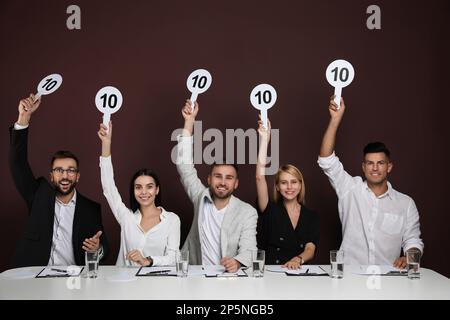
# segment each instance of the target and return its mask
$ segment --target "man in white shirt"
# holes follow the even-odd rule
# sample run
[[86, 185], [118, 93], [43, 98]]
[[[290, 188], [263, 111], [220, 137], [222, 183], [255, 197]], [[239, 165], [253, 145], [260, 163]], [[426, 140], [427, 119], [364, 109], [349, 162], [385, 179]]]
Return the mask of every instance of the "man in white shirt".
[[78, 158], [70, 151], [59, 151], [54, 154], [51, 162], [50, 183], [43, 177], [35, 178], [29, 165], [27, 152], [29, 125], [32, 115], [39, 107], [41, 100], [31, 96], [21, 100], [18, 107], [19, 113], [18, 120], [10, 129], [10, 144], [9, 163], [12, 176], [17, 189], [27, 204], [29, 215], [24, 234], [18, 245], [12, 261], [12, 267], [55, 265], [65, 266], [72, 265], [84, 265], [84, 260], [85, 251], [94, 252], [100, 249], [100, 255], [106, 254], [108, 247], [106, 238], [103, 232], [100, 205], [77, 192], [75, 188], [80, 178]]
[[235, 272], [242, 266], [250, 266], [251, 260], [251, 251], [256, 249], [256, 236], [257, 212], [252, 206], [234, 197], [233, 193], [239, 185], [237, 166], [230, 164], [213, 164], [208, 179], [208, 187], [204, 186], [198, 177], [192, 161], [193, 147], [193, 131], [195, 119], [198, 112], [198, 106], [197, 102], [193, 111], [191, 108], [191, 104], [188, 100], [183, 108], [182, 113], [185, 120], [183, 134], [178, 137], [178, 152], [177, 167], [183, 186], [194, 206], [194, 219], [183, 249], [189, 249], [189, 259], [191, 264], [216, 265], [222, 264], [228, 272]]
[[329, 108], [331, 119], [323, 137], [318, 163], [329, 179], [338, 197], [338, 206], [340, 218], [342, 225], [342, 237], [341, 250], [344, 250], [345, 263], [349, 264], [372, 265], [393, 265], [399, 268], [406, 268], [406, 258], [400, 254], [409, 250], [419, 250], [423, 252], [423, 243], [420, 237], [420, 227], [418, 211], [413, 200], [408, 196], [393, 189], [387, 178], [393, 167], [389, 151], [384, 144], [379, 142], [369, 143], [364, 149], [364, 156], [362, 167], [366, 181], [359, 177], [352, 177], [344, 169], [342, 164], [334, 152], [337, 131], [345, 111], [345, 103], [341, 98], [340, 109], [331, 97]]

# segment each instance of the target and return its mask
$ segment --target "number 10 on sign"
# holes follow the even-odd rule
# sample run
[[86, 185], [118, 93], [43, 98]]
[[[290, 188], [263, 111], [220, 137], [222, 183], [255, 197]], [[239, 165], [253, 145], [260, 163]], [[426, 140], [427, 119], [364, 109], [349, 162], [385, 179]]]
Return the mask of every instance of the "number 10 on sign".
[[191, 97], [190, 100], [192, 104], [192, 112], [194, 109], [195, 103], [197, 99], [199, 94], [203, 93], [208, 90], [212, 82], [212, 76], [207, 70], [203, 69], [197, 69], [188, 76], [186, 84], [188, 89], [191, 93]]
[[98, 110], [103, 113], [103, 124], [107, 127], [109, 127], [109, 123], [111, 115], [116, 112], [121, 108], [123, 102], [123, 98], [121, 92], [117, 88], [110, 86], [106, 86], [99, 90], [96, 95], [95, 99], [95, 103]]
[[268, 84], [260, 84], [255, 87], [251, 92], [250, 97], [250, 101], [254, 108], [260, 110], [261, 118], [264, 128], [268, 128], [267, 120], [268, 116], [267, 110], [271, 108], [275, 103], [277, 99], [277, 94], [275, 88]]
[[326, 71], [326, 77], [331, 86], [335, 88], [334, 92], [335, 98], [334, 100], [339, 109], [342, 93], [342, 88], [346, 87], [353, 81], [355, 73], [352, 65], [348, 61], [342, 60], [334, 60], [328, 67]]

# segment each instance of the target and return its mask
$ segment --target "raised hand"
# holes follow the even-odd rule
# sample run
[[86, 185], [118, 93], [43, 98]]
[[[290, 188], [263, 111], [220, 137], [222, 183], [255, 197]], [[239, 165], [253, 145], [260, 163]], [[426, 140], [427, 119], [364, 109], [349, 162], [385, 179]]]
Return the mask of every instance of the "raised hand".
[[198, 113], [199, 107], [198, 103], [196, 101], [194, 105], [194, 110], [192, 110], [192, 103], [190, 100], [186, 100], [184, 107], [182, 109], [182, 114], [185, 121], [195, 121], [195, 119]]
[[112, 121], [110, 121], [109, 124], [109, 130], [102, 122], [100, 125], [99, 130], [97, 133], [102, 143], [111, 143], [112, 137]]
[[267, 119], [267, 127], [269, 128], [264, 128], [263, 123], [261, 119], [261, 117], [259, 114], [258, 127], [258, 132], [261, 138], [266, 139], [264, 140], [268, 141], [270, 140], [271, 128], [271, 123], [269, 119]]
[[345, 111], [345, 105], [343, 97], [341, 97], [340, 105], [339, 109], [338, 106], [334, 100], [335, 96], [334, 95], [330, 98], [329, 109], [330, 115], [332, 119], [332, 120], [336, 120], [340, 122], [342, 118]]
[[37, 99], [35, 97], [32, 93], [30, 96], [21, 100], [20, 101], [18, 107], [19, 115], [17, 123], [21, 125], [28, 125], [31, 118], [32, 113], [33, 113], [37, 110], [40, 105], [41, 101], [41, 98]]

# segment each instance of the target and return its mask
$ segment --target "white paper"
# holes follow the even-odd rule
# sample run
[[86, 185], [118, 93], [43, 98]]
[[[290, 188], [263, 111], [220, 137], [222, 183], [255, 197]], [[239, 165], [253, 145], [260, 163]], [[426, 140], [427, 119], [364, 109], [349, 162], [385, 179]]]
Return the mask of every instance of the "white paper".
[[354, 266], [352, 269], [353, 273], [357, 274], [366, 275], [385, 275], [394, 273], [407, 273], [407, 269], [401, 269], [388, 265], [362, 265], [355, 268]]
[[238, 269], [238, 271], [233, 273], [225, 271], [225, 267], [221, 265], [208, 265], [203, 267], [204, 269], [205, 275], [208, 277], [229, 277], [242, 276], [246, 276], [246, 274], [242, 269]]
[[283, 265], [269, 265], [271, 266], [266, 266], [266, 270], [271, 272], [275, 272], [293, 274], [325, 274], [328, 273], [318, 266], [314, 265], [303, 265], [298, 269], [294, 269], [292, 270], [282, 266]]
[[188, 276], [203, 276], [205, 275], [205, 271], [201, 265], [189, 265], [188, 270]]
[[138, 272], [136, 275], [150, 276], [153, 275], [176, 275], [176, 268], [173, 266], [169, 266], [167, 267], [142, 267]]
[[84, 269], [82, 267], [74, 266], [51, 266], [43, 269], [43, 271], [39, 273], [38, 278], [45, 277], [65, 277], [78, 276], [82, 273], [80, 272]]

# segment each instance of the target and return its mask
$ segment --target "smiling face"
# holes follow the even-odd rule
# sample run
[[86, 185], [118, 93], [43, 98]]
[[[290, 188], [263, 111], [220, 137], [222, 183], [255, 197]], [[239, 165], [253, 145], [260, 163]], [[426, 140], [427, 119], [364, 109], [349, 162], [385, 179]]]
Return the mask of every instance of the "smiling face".
[[291, 174], [283, 171], [279, 175], [278, 184], [277, 182], [276, 187], [278, 191], [285, 200], [292, 200], [297, 198], [301, 190], [301, 183], [298, 178]]
[[159, 192], [159, 188], [156, 183], [153, 177], [143, 175], [145, 176], [140, 176], [135, 179], [134, 186], [134, 196], [140, 207], [145, 207], [149, 206], [154, 205], [155, 200], [156, 196]]
[[213, 196], [219, 199], [226, 199], [230, 197], [234, 191], [238, 186], [238, 181], [236, 169], [231, 165], [214, 165], [211, 172], [208, 178], [208, 182], [209, 188]]
[[78, 171], [77, 164], [75, 160], [71, 158], [60, 158], [54, 160], [52, 166], [52, 170], [50, 173], [50, 180], [58, 195], [69, 195], [75, 188], [78, 182], [80, 177], [80, 173]]
[[375, 185], [381, 185], [387, 182], [387, 175], [391, 172], [393, 165], [387, 155], [383, 152], [377, 152], [375, 153], [368, 153], [364, 156], [364, 160], [362, 164], [362, 169], [368, 184]]

